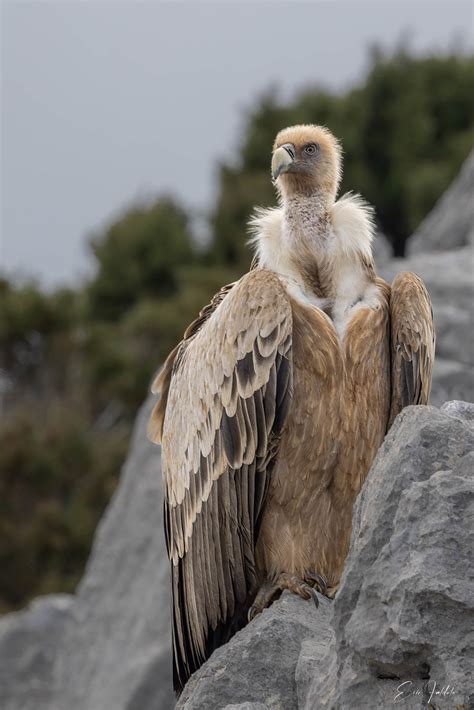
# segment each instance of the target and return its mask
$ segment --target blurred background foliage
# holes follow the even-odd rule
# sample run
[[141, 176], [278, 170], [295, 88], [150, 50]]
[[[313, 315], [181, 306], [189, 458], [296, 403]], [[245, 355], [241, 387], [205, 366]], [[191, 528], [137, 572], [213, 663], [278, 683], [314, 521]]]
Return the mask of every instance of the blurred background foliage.
[[308, 89], [283, 103], [273, 91], [265, 93], [247, 117], [235, 161], [220, 164], [215, 205], [209, 217], [209, 241], [200, 247], [193, 234], [192, 216], [169, 195], [130, 208], [89, 241], [96, 266], [95, 276], [80, 288], [46, 293], [33, 283], [17, 283], [0, 277], [0, 394], [2, 401], [0, 432], [0, 612], [17, 608], [39, 593], [73, 590], [83, 571], [95, 527], [117, 483], [136, 412], [146, 396], [152, 374], [199, 310], [222, 285], [239, 277], [248, 267], [252, 256], [246, 244], [246, 223], [255, 205], [275, 205], [275, 195], [269, 174], [270, 151], [275, 135], [284, 126], [300, 122], [325, 124], [340, 138], [344, 148], [344, 177], [341, 190], [355, 190], [376, 206], [380, 230], [388, 237], [395, 255], [404, 256], [407, 238], [454, 178], [472, 146], [474, 58], [463, 55], [415, 57], [403, 49], [388, 56], [374, 48], [367, 77], [359, 86], [338, 94], [317, 87]]

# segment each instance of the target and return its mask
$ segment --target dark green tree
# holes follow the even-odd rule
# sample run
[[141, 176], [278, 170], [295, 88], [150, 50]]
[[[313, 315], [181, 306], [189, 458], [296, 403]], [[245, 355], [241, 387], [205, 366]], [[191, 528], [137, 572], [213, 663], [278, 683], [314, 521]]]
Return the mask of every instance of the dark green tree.
[[182, 208], [171, 198], [162, 198], [150, 204], [133, 207], [112, 224], [104, 233], [91, 238], [91, 249], [97, 261], [98, 271], [89, 288], [89, 300], [92, 318], [113, 320], [121, 316], [141, 298], [169, 296], [178, 291], [178, 268], [195, 260], [195, 250], [189, 227], [188, 217]]
[[317, 123], [327, 125], [341, 141], [344, 149], [344, 176], [340, 191], [353, 190], [359, 192], [375, 206], [381, 230], [387, 235], [397, 256], [404, 255], [407, 239], [456, 175], [471, 147], [474, 124], [474, 57], [461, 55], [415, 57], [402, 47], [392, 55], [385, 55], [377, 49], [373, 51], [368, 76], [362, 84], [344, 93], [336, 94], [317, 87], [303, 91], [291, 103], [281, 104], [274, 93], [266, 94], [248, 119], [237, 161], [221, 165], [218, 198], [212, 217], [214, 251], [216, 258], [246, 268], [251, 257], [245, 245], [246, 225], [254, 205], [275, 205], [275, 194], [270, 182], [269, 167], [272, 144], [277, 131], [287, 125], [299, 123]]

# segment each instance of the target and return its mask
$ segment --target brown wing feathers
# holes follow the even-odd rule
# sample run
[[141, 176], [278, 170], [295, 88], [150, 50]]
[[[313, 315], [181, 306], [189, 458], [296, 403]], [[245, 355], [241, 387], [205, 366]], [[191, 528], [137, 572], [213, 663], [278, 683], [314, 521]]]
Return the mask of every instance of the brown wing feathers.
[[172, 566], [174, 670], [175, 686], [178, 691], [212, 651], [234, 632], [245, 615], [250, 593], [256, 585], [254, 550], [259, 520], [278, 439], [287, 411], [292, 389], [291, 308], [278, 278], [269, 272], [255, 271], [243, 277], [232, 289], [218, 295], [216, 304], [188, 329], [185, 339], [170, 357], [158, 382], [168, 401], [158, 403], [150, 427], [151, 439], [163, 438], [163, 467], [165, 487], [165, 516], [166, 538]]
[[435, 336], [433, 324], [433, 316], [430, 298], [422, 280], [415, 274], [410, 272], [402, 272], [395, 277], [391, 289], [391, 339], [392, 361], [392, 397], [389, 427], [401, 409], [408, 405], [427, 404], [430, 393], [435, 344]]
[[148, 432], [149, 438], [157, 443], [161, 443], [163, 425], [170, 383], [172, 374], [179, 364], [180, 357], [188, 340], [201, 328], [204, 323], [214, 311], [233, 287], [236, 283], [232, 283], [222, 287], [218, 293], [212, 298], [211, 302], [200, 311], [198, 317], [189, 325], [184, 334], [183, 339], [168, 355], [162, 368], [152, 385], [151, 389], [153, 393], [160, 393], [160, 398], [154, 409], [149, 423]]

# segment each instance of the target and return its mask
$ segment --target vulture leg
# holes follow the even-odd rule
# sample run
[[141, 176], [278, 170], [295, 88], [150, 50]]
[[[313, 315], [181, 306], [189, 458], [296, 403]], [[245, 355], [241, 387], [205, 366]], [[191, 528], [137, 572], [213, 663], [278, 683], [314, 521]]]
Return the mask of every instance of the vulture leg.
[[328, 586], [320, 575], [313, 573], [307, 575], [307, 581], [303, 580], [296, 576], [285, 573], [281, 573], [275, 581], [263, 584], [258, 591], [254, 601], [248, 612], [248, 620], [251, 621], [257, 614], [261, 612], [270, 605], [276, 596], [284, 590], [291, 591], [306, 600], [312, 598], [316, 606], [320, 606], [315, 588], [316, 585], [321, 592]]

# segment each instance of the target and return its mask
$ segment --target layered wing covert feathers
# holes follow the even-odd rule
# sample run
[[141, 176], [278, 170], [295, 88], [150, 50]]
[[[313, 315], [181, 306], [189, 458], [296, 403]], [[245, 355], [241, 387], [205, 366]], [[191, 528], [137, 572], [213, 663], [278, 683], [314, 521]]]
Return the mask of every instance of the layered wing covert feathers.
[[292, 392], [292, 315], [289, 300], [277, 276], [269, 271], [259, 270], [248, 273], [234, 285], [223, 290], [188, 330], [183, 341], [171, 354], [157, 382], [162, 398], [155, 408], [149, 427], [150, 438], [163, 443], [164, 502], [166, 539], [172, 569], [174, 675], [175, 689], [180, 690], [188, 678], [238, 626], [246, 613], [249, 597], [256, 584], [254, 552], [258, 526], [273, 461]]
[[410, 405], [427, 404], [430, 394], [435, 345], [435, 336], [431, 300], [422, 280], [413, 272], [401, 272], [394, 279], [391, 288], [391, 342], [392, 364], [392, 394], [389, 427], [402, 408]]

